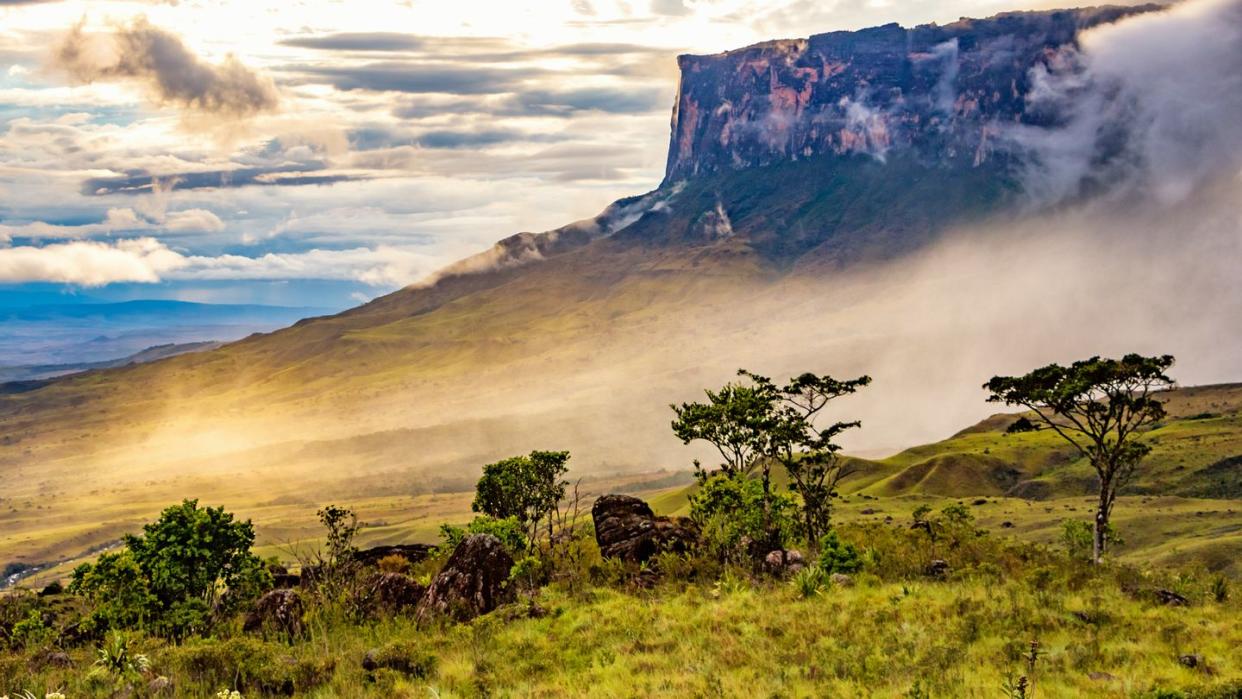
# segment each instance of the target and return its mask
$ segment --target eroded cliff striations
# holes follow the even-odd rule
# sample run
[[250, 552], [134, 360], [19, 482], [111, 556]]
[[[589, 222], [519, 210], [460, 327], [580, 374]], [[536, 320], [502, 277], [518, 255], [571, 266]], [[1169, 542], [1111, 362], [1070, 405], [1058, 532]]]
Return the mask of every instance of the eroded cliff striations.
[[1004, 123], [1033, 122], [1050, 118], [1027, 109], [1033, 67], [1056, 61], [1065, 47], [1074, 45], [1080, 31], [1136, 13], [1161, 9], [1156, 5], [1010, 13], [983, 20], [963, 20], [946, 26], [926, 25], [910, 29], [894, 24], [858, 31], [820, 34], [807, 39], [772, 41], [717, 55], [680, 57], [681, 79], [674, 114], [665, 183], [700, 175], [816, 156], [866, 153], [882, 158], [894, 150], [907, 150], [926, 160], [974, 167], [997, 155], [996, 137]]

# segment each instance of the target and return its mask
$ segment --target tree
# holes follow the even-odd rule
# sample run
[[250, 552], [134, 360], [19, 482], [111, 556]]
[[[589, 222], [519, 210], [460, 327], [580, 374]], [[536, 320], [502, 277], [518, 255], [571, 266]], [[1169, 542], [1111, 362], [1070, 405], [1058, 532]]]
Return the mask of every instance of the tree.
[[1173, 356], [1148, 357], [1130, 353], [1119, 360], [1096, 357], [1074, 363], [1068, 367], [1052, 364], [1018, 377], [994, 377], [983, 386], [990, 394], [987, 401], [1023, 406], [1037, 416], [1016, 430], [1052, 429], [1088, 460], [1098, 476], [1099, 489], [1093, 532], [1093, 561], [1101, 564], [1107, 543], [1111, 515], [1118, 490], [1130, 482], [1144, 457], [1150, 452], [1150, 446], [1137, 440], [1140, 430], [1163, 419], [1166, 414], [1163, 403], [1152, 394], [1173, 388], [1176, 382], [1165, 374], [1175, 361]]
[[817, 417], [831, 400], [854, 393], [872, 382], [869, 376], [841, 382], [829, 376], [806, 373], [792, 379], [784, 386], [778, 388], [766, 377], [743, 371], [764, 394], [772, 397], [772, 406], [764, 452], [768, 458], [784, 467], [789, 476], [791, 489], [801, 496], [805, 533], [809, 544], [816, 547], [820, 535], [828, 531], [830, 525], [831, 501], [839, 483], [852, 472], [839, 458], [840, 446], [832, 441], [846, 430], [862, 426], [860, 421], [838, 422], [821, 429], [816, 426]]
[[841, 448], [832, 441], [846, 429], [859, 426], [859, 422], [837, 423], [821, 430], [816, 425], [817, 417], [830, 400], [855, 392], [872, 381], [867, 375], [850, 381], [839, 381], [831, 377], [806, 373], [792, 379], [783, 386], [777, 386], [769, 378], [740, 369], [738, 375], [748, 379], [748, 383], [730, 383], [718, 391], [706, 391], [708, 403], [687, 403], [671, 406], [678, 418], [672, 422], [673, 431], [685, 444], [700, 439], [712, 444], [722, 456], [721, 471], [728, 478], [746, 477], [757, 472], [762, 486], [764, 516], [771, 534], [771, 470], [774, 464], [784, 467], [790, 476], [790, 488], [802, 497], [804, 525], [809, 542], [814, 545], [828, 526], [832, 494], [842, 478], [849, 474], [836, 454]]
[[239, 521], [222, 508], [199, 508], [196, 500], [185, 500], [182, 504], [165, 509], [157, 521], [144, 526], [142, 535], [127, 535], [124, 539], [126, 551], [103, 555], [95, 565], [85, 564], [75, 569], [72, 589], [100, 602], [104, 622], [118, 626], [149, 626], [177, 638], [204, 627], [211, 612], [236, 604], [256, 595], [267, 573], [260, 559], [251, 552], [254, 536], [253, 524]]
[[532, 451], [529, 455], [513, 457], [484, 466], [482, 476], [476, 486], [476, 496], [472, 504], [473, 510], [501, 520], [512, 517], [522, 525], [532, 545], [536, 539], [540, 525], [546, 522], [548, 539], [552, 544], [554, 524], [553, 512], [564, 497], [568, 483], [563, 477], [568, 470], [569, 452]]
[[676, 415], [671, 427], [674, 433], [685, 445], [697, 440], [705, 441], [715, 447], [722, 459], [720, 470], [728, 477], [748, 475], [754, 468], [765, 447], [772, 404], [772, 397], [754, 387], [736, 383], [728, 383], [718, 391], [707, 390], [708, 403], [686, 403], [670, 406]]

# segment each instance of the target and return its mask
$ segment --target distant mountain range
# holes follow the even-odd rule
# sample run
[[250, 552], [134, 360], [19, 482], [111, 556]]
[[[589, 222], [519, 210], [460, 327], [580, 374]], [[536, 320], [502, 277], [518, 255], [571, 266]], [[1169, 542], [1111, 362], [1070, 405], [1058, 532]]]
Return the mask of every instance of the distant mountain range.
[[0, 393], [13, 393], [34, 390], [43, 386], [51, 379], [86, 371], [111, 368], [145, 363], [189, 352], [204, 351], [217, 348], [224, 343], [216, 341], [205, 341], [179, 344], [168, 344], [152, 346], [134, 354], [116, 359], [93, 362], [7, 367], [0, 367]]
[[15, 376], [16, 367], [40, 367], [107, 363], [128, 357], [156, 345], [178, 344], [236, 340], [256, 332], [267, 332], [287, 325], [300, 319], [325, 313], [324, 309], [252, 305], [207, 304], [167, 300], [141, 300], [111, 303], [82, 302], [79, 298], [52, 304], [46, 296], [27, 299], [11, 298], [8, 304], [0, 304], [0, 376]]

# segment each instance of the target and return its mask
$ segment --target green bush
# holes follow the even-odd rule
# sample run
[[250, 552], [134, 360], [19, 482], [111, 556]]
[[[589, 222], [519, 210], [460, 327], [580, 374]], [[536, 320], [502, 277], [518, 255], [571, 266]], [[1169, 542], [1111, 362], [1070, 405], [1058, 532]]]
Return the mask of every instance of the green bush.
[[781, 493], [771, 493], [769, 499], [771, 530], [766, 528], [763, 487], [759, 480], [743, 476], [732, 477], [717, 475], [707, 479], [697, 493], [690, 497], [690, 516], [700, 526], [705, 553], [722, 561], [741, 562], [766, 554], [768, 550], [748, 550], [763, 541], [775, 548], [785, 547], [796, 535], [798, 523], [798, 506], [791, 496]]
[[486, 515], [474, 517], [464, 528], [445, 524], [440, 527], [441, 544], [437, 548], [437, 556], [448, 556], [461, 542], [466, 536], [476, 534], [489, 534], [497, 538], [511, 556], [515, 558], [522, 557], [525, 552], [529, 550], [529, 544], [523, 525], [514, 517], [499, 519]]
[[282, 644], [272, 644], [252, 638], [241, 637], [224, 640], [196, 640], [172, 649], [166, 659], [174, 675], [182, 676], [204, 688], [233, 687], [243, 692], [261, 692], [287, 694], [313, 689], [329, 681], [335, 670], [335, 659], [328, 657], [299, 658], [289, 654], [289, 647]]
[[166, 508], [158, 521], [144, 526], [142, 535], [125, 537], [126, 550], [101, 555], [95, 564], [83, 564], [74, 571], [70, 590], [92, 601], [96, 607], [90, 621], [96, 630], [143, 628], [177, 639], [206, 629], [213, 611], [228, 614], [255, 597], [271, 577], [263, 564], [250, 550], [255, 537], [251, 522], [238, 522], [222, 508], [199, 508], [196, 500], [186, 500], [180, 505]]
[[1086, 561], [1091, 561], [1093, 554], [1093, 527], [1091, 523], [1081, 520], [1067, 519], [1062, 522], [1061, 543], [1068, 556], [1073, 560]]
[[435, 656], [423, 650], [420, 645], [412, 641], [403, 640], [391, 642], [368, 652], [364, 661], [364, 667], [369, 667], [372, 672], [383, 669], [395, 671], [408, 677], [427, 679], [434, 676], [437, 664], [437, 660]]
[[791, 583], [802, 598], [811, 598], [821, 593], [828, 583], [828, 574], [820, 568], [812, 566], [804, 568], [793, 576]]
[[842, 541], [836, 530], [830, 530], [822, 539], [818, 567], [827, 576], [835, 573], [850, 574], [858, 572], [862, 567], [862, 557], [857, 547], [850, 543]]

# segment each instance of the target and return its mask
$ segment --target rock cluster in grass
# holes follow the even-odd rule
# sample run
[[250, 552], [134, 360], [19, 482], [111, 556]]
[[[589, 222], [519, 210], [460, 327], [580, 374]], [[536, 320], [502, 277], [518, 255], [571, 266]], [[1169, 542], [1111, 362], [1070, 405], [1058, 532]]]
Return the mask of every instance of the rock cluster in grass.
[[613, 494], [600, 497], [591, 508], [595, 528], [596, 540], [602, 556], [637, 563], [645, 562], [658, 553], [668, 551], [683, 553], [692, 549], [698, 538], [698, 533], [692, 522], [684, 518], [657, 517], [645, 501], [626, 495]]

